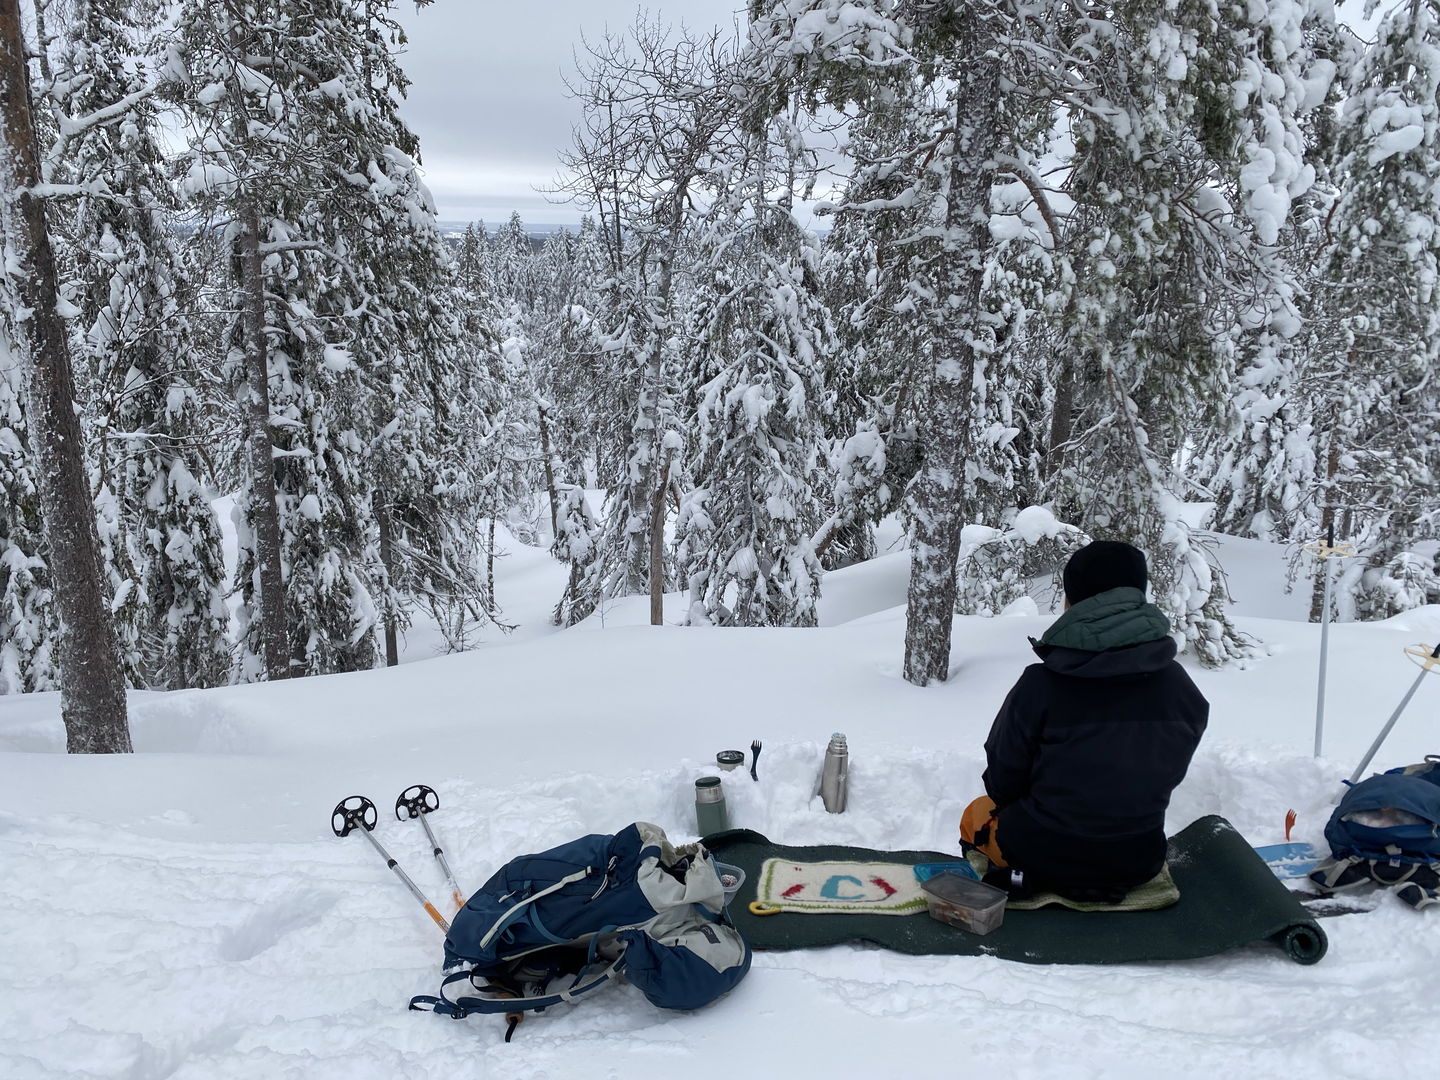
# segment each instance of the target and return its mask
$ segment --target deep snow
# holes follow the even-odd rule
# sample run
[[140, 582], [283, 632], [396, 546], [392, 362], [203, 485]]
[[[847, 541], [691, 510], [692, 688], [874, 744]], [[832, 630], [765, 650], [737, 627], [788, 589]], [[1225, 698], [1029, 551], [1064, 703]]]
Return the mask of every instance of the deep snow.
[[[1100, 968], [1034, 967], [986, 958], [908, 957], [863, 947], [757, 955], [752, 975], [730, 996], [698, 1014], [661, 1014], [628, 986], [526, 1022], [508, 1047], [498, 1020], [458, 1023], [404, 1010], [410, 994], [434, 990], [439, 934], [360, 837], [333, 838], [328, 813], [340, 797], [364, 792], [381, 808], [378, 837], [439, 903], [446, 892], [419, 828], [389, 814], [398, 791], [420, 781], [436, 787], [443, 805], [432, 820], [464, 887], [474, 888], [508, 857], [643, 818], [689, 838], [691, 785], [717, 751], [763, 741], [758, 785], [741, 772], [723, 774], [732, 821], [788, 843], [829, 841], [953, 850], [959, 810], [978, 789], [987, 727], [1047, 617], [957, 618], [951, 681], [922, 691], [899, 679], [907, 556], [902, 550], [827, 576], [819, 630], [649, 628], [645, 601], [617, 602], [579, 628], [555, 633], [545, 621], [566, 573], [542, 552], [506, 540], [499, 595], [518, 631], [468, 654], [436, 657], [435, 636], [413, 630], [402, 668], [278, 684], [132, 696], [135, 756], [67, 758], [54, 694], [0, 700], [0, 1077], [230, 1078], [621, 1077], [679, 1069], [709, 1075], [857, 1077], [895, 1071], [1016, 1076], [1295, 1075], [1376, 1077], [1412, 1067], [1436, 1046], [1430, 992], [1440, 952], [1440, 924], [1388, 898], [1375, 912], [1327, 920], [1331, 952], [1317, 967], [1298, 967], [1267, 946], [1196, 962]], [[1340, 785], [1417, 673], [1401, 649], [1440, 638], [1440, 607], [1377, 624], [1333, 627], [1324, 758], [1311, 760], [1318, 628], [1302, 623], [1308, 595], [1282, 595], [1284, 552], [1252, 541], [1224, 544], [1240, 627], [1264, 640], [1270, 655], [1238, 669], [1192, 672], [1212, 703], [1211, 729], [1169, 812], [1172, 832], [1207, 812], [1225, 815], [1255, 844], [1281, 841], [1286, 808], [1299, 811], [1297, 838], [1317, 840]], [[1440, 677], [1427, 681], [1373, 765], [1384, 769], [1440, 750]], [[853, 760], [849, 811], [827, 816], [813, 792], [824, 744], [833, 729], [847, 732]]]

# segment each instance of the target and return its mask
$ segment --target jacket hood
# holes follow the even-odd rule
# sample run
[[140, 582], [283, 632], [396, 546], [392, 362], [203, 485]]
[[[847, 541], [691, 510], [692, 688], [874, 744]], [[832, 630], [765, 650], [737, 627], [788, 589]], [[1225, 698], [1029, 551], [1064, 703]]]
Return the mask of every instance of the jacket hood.
[[1169, 621], [1159, 609], [1146, 601], [1142, 589], [1123, 587], [1101, 593], [1073, 605], [1033, 645], [1046, 666], [1057, 672], [1085, 677], [1106, 677], [1157, 670], [1174, 659], [1178, 649], [1171, 638]]
[[1178, 649], [1173, 639], [1167, 636], [1156, 640], [1104, 651], [1091, 651], [1041, 643], [1035, 643], [1034, 650], [1046, 668], [1058, 674], [1081, 678], [1109, 678], [1153, 673], [1166, 667], [1175, 659]]

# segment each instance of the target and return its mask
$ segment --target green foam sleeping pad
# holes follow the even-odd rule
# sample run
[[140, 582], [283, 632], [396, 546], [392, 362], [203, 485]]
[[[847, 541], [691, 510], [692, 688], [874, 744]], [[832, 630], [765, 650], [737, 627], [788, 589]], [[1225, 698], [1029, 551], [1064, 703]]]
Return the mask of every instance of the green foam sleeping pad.
[[744, 869], [747, 879], [729, 906], [731, 918], [756, 950], [789, 950], [862, 942], [909, 954], [991, 955], [1008, 960], [1042, 964], [1101, 964], [1202, 958], [1261, 942], [1271, 944], [1297, 963], [1314, 964], [1324, 957], [1328, 944], [1325, 933], [1227, 820], [1207, 815], [1170, 838], [1167, 860], [1181, 900], [1160, 910], [1085, 912], [1053, 907], [1007, 911], [1001, 926], [987, 935], [974, 935], [921, 914], [902, 917], [865, 914], [784, 913], [757, 917], [748, 911], [764, 860], [774, 857], [804, 861], [844, 860], [919, 863], [954, 860], [955, 855], [930, 851], [882, 851], [845, 845], [783, 846], [751, 830], [738, 829], [710, 835], [703, 841], [718, 859]]

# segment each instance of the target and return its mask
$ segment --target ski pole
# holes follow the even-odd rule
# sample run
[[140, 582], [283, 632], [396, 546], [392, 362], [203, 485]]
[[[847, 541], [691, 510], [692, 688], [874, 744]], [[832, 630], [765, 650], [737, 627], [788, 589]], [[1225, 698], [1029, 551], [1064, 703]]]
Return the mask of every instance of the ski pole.
[[1373, 758], [1418, 689], [1425, 676], [1432, 671], [1440, 668], [1440, 643], [1427, 653], [1426, 646], [1418, 645], [1405, 650], [1406, 654], [1417, 658], [1421, 671], [1404, 696], [1349, 779], [1350, 784], [1356, 783]]
[[372, 831], [377, 823], [377, 813], [374, 804], [365, 796], [351, 796], [338, 802], [332, 814], [332, 830], [337, 837], [343, 837], [359, 828], [370, 843], [443, 931], [449, 933], [450, 925], [397, 863], [374, 837]]
[[464, 907], [465, 900], [455, 877], [428, 821], [427, 815], [440, 807], [438, 797], [433, 789], [425, 785], [415, 785], [402, 792], [396, 801], [395, 808], [397, 819], [401, 820], [419, 818], [432, 847], [432, 853], [440, 865], [452, 890], [452, 895], [457, 911]]
[[1328, 639], [1331, 616], [1331, 604], [1333, 575], [1331, 561], [1332, 557], [1350, 557], [1353, 553], [1351, 545], [1347, 544], [1336, 547], [1334, 540], [1334, 524], [1328, 525], [1326, 543], [1309, 546], [1305, 549], [1315, 551], [1323, 569], [1324, 579], [1321, 633], [1313, 757], [1321, 757], [1323, 736], [1326, 679], [1328, 662]]

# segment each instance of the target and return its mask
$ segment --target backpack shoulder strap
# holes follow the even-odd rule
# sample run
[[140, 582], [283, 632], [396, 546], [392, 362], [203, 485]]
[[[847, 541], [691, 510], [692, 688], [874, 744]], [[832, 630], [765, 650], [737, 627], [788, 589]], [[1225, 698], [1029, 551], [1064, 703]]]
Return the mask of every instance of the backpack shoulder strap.
[[526, 913], [525, 909], [540, 899], [562, 889], [572, 883], [583, 880], [594, 872], [595, 868], [590, 865], [559, 879], [549, 886], [535, 892], [508, 908], [480, 939], [478, 947], [482, 950], [488, 948], [493, 939], [504, 929]]
[[[439, 996], [421, 995], [411, 999], [409, 1009], [413, 1011], [430, 1011], [461, 1020], [472, 1013], [491, 1014], [534, 1011], [577, 1000], [602, 986], [624, 970], [623, 954], [598, 971], [582, 971], [568, 987], [554, 992], [526, 997], [488, 995], [473, 986], [469, 971], [459, 971], [444, 978]], [[465, 991], [452, 1000], [446, 993], [447, 988], [462, 981], [467, 984]]]

